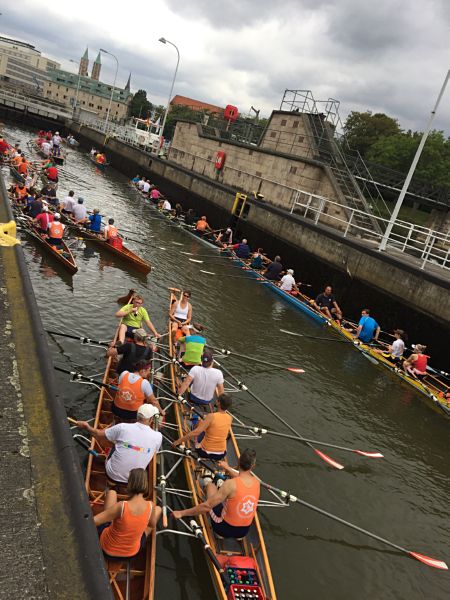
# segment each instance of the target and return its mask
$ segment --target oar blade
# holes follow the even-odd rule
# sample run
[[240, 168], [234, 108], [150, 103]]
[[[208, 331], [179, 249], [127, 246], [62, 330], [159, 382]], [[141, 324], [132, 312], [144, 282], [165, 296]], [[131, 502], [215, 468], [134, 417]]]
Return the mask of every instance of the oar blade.
[[300, 368], [286, 368], [287, 371], [295, 373], [305, 373], [305, 370]]
[[192, 262], [198, 263], [202, 263], [205, 261], [190, 258], [188, 260]]
[[417, 560], [431, 567], [438, 569], [444, 570], [448, 570], [447, 564], [443, 561], [414, 552], [409, 551], [408, 554]]
[[328, 464], [333, 467], [339, 470], [345, 469], [343, 468], [345, 467], [333, 459], [323, 452], [317, 449], [314, 449], [314, 452], [323, 460]]
[[354, 450], [354, 452], [362, 456], [368, 457], [371, 458], [384, 458], [384, 455], [378, 452], [369, 452], [358, 450]]

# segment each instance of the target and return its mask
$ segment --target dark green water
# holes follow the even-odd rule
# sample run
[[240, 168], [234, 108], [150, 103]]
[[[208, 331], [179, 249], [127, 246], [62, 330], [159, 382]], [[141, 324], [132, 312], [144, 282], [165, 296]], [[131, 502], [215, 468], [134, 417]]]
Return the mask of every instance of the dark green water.
[[[228, 367], [304, 436], [362, 449], [382, 451], [385, 460], [372, 460], [333, 450], [328, 453], [347, 467], [342, 471], [331, 470], [310, 449], [294, 441], [267, 438], [252, 442], [258, 454], [258, 473], [262, 478], [310, 502], [408, 548], [450, 562], [450, 534], [447, 524], [449, 492], [449, 422], [429, 408], [420, 395], [365, 359], [350, 346], [287, 336], [279, 328], [320, 336], [330, 334], [251, 279], [226, 277], [240, 273], [226, 261], [221, 261], [201, 243], [161, 221], [128, 184], [125, 177], [113, 169], [98, 173], [82, 152], [72, 151], [65, 169], [79, 181], [61, 176], [60, 197], [71, 188], [84, 197], [88, 209], [99, 207], [105, 216], [112, 216], [144, 243], [128, 245], [154, 264], [154, 272], [144, 279], [112, 258], [81, 242], [76, 254], [80, 271], [72, 278], [65, 274], [28, 239], [22, 243], [45, 327], [73, 332], [99, 339], [110, 339], [116, 326], [116, 298], [134, 287], [143, 293], [152, 319], [161, 332], [165, 328], [168, 304], [168, 287], [173, 285], [191, 288], [195, 318], [206, 324], [211, 345], [230, 347], [242, 353], [305, 368], [306, 373], [300, 376], [266, 369], [253, 363], [226, 358]], [[295, 506], [261, 511], [261, 520], [279, 599], [444, 599], [450, 597], [449, 573], [433, 570], [307, 509]], [[213, 596], [206, 564], [194, 542], [164, 534], [158, 539], [156, 599], [210, 600]], [[75, 366], [88, 375], [101, 374], [104, 366], [103, 351], [60, 338], [49, 340], [55, 363], [68, 368]], [[81, 419], [93, 416], [98, 393], [89, 387], [68, 383], [64, 375], [56, 374], [68, 413]], [[235, 395], [235, 411], [242, 419], [282, 431], [282, 426], [244, 392]], [[26, 141], [32, 133], [8, 125], [4, 131], [8, 139]], [[209, 255], [202, 264], [192, 263], [179, 250]], [[216, 272], [215, 277], [200, 273], [200, 269]]]

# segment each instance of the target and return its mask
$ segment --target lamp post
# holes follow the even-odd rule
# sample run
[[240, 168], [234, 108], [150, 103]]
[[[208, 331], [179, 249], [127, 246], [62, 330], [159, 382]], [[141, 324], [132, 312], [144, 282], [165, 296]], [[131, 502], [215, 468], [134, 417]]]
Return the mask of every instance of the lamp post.
[[116, 69], [114, 78], [113, 87], [111, 93], [110, 100], [109, 104], [105, 121], [105, 128], [104, 130], [106, 134], [112, 103], [113, 97], [113, 96], [115, 89], [117, 76], [118, 72], [119, 64], [118, 60], [116, 56], [110, 52], [104, 49], [100, 49], [100, 52], [107, 54], [108, 54], [114, 58], [116, 62]]
[[426, 127], [404, 183], [398, 199], [383, 236], [379, 247], [379, 251], [383, 251], [385, 250], [392, 230], [407, 192], [415, 170], [431, 128], [438, 107], [446, 88], [448, 82], [450, 78], [450, 70], [449, 70], [440, 91], [434, 107], [432, 111]]
[[80, 87], [81, 79], [81, 73], [80, 62], [78, 62], [70, 58], [70, 62], [77, 64], [78, 64], [79, 69], [78, 80], [76, 91], [76, 92], [73, 109], [73, 119], [75, 116], [76, 108], [78, 103], [78, 99]]
[[179, 64], [180, 60], [180, 54], [177, 46], [173, 43], [163, 37], [159, 38], [159, 42], [172, 45], [177, 51], [177, 62], [170, 90], [167, 104], [162, 125], [160, 131], [160, 140], [162, 140], [165, 126], [170, 104], [170, 102], [173, 91], [178, 69]]

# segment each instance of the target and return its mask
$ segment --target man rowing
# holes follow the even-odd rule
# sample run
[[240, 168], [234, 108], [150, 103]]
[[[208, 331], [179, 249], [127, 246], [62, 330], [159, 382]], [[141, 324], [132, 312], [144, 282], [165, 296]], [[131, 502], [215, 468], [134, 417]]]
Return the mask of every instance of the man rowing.
[[148, 340], [149, 336], [145, 330], [141, 328], [133, 330], [133, 341], [124, 342], [124, 343], [117, 346], [111, 344], [106, 353], [107, 357], [117, 358], [120, 354], [121, 359], [116, 368], [116, 371], [119, 376], [125, 370], [130, 371], [135, 363], [141, 360], [151, 361], [152, 355], [152, 349]]
[[60, 213], [53, 213], [54, 220], [48, 224], [48, 237], [47, 241], [50, 245], [54, 246], [59, 249], [62, 245], [62, 240], [64, 233], [65, 225], [60, 222]]
[[330, 319], [334, 318], [340, 321], [342, 318], [342, 312], [339, 306], [336, 301], [335, 297], [332, 292], [332, 287], [329, 285], [327, 285], [322, 293], [317, 296], [314, 302], [313, 306], [318, 310], [322, 312]]
[[93, 428], [88, 422], [82, 421], [77, 422], [78, 427], [85, 430], [93, 437], [102, 444], [106, 441], [112, 444], [113, 448], [106, 460], [105, 467], [109, 485], [127, 484], [130, 471], [135, 468], [146, 469], [155, 454], [160, 449], [162, 442], [162, 434], [154, 429], [155, 417], [159, 414], [157, 408], [151, 404], [143, 404], [138, 408], [135, 423], [121, 423], [105, 429]]
[[403, 358], [403, 354], [405, 350], [405, 340], [407, 337], [404, 331], [400, 329], [394, 330], [394, 335], [395, 339], [393, 343], [388, 346], [387, 349], [375, 349], [374, 351], [396, 365], [400, 365]]
[[354, 339], [358, 339], [362, 342], [368, 344], [373, 340], [371, 339], [377, 340], [381, 329], [379, 325], [370, 315], [370, 309], [362, 309], [360, 320], [358, 324], [357, 329], [354, 335]]
[[207, 230], [211, 232], [212, 229], [208, 223], [207, 220], [206, 216], [202, 216], [197, 222], [196, 227], [194, 232], [198, 235], [200, 235], [200, 236], [204, 235]]
[[131, 371], [124, 371], [119, 375], [118, 388], [112, 404], [111, 410], [119, 422], [134, 422], [137, 417], [137, 411], [144, 403], [149, 403], [156, 407], [161, 414], [165, 414], [153, 393], [153, 389], [148, 379], [151, 369], [151, 363], [147, 360], [140, 360], [132, 367]]
[[288, 269], [285, 275], [281, 279], [277, 285], [279, 286], [281, 290], [286, 292], [292, 295], [298, 295], [299, 290], [294, 277], [294, 273], [293, 269]]
[[58, 170], [54, 162], [51, 162], [49, 166], [45, 169], [45, 174], [48, 180], [53, 183], [57, 183], [58, 181]]
[[426, 346], [421, 344], [417, 344], [413, 347], [414, 351], [403, 363], [403, 368], [406, 373], [416, 379], [420, 379], [427, 374], [427, 364], [429, 356], [425, 354]]
[[212, 460], [222, 460], [225, 456], [227, 452], [227, 440], [231, 430], [232, 417], [228, 412], [232, 405], [232, 400], [230, 396], [223, 394], [218, 397], [218, 408], [217, 412], [208, 413], [201, 419], [196, 428], [174, 441], [172, 445], [175, 447], [186, 441], [196, 438], [196, 452], [200, 457]]
[[188, 375], [178, 389], [178, 395], [182, 396], [185, 391], [191, 386], [189, 397], [189, 401], [196, 405], [207, 406], [213, 401], [216, 390], [219, 396], [224, 393], [224, 378], [222, 372], [218, 369], [213, 367], [213, 353], [209, 350], [204, 350], [202, 357], [201, 365], [192, 367]]
[[42, 235], [47, 234], [49, 225], [54, 221], [54, 215], [48, 211], [48, 206], [43, 204], [41, 213], [36, 216], [34, 220], [39, 227], [39, 231]]
[[66, 214], [71, 215], [69, 216], [73, 215], [74, 208], [75, 206], [74, 191], [70, 190], [72, 191], [69, 191], [67, 196], [61, 201], [60, 202], [59, 206], [59, 210]]
[[120, 237], [119, 234], [118, 229], [114, 224], [115, 222], [113, 218], [109, 218], [108, 221], [108, 225], [105, 226], [103, 234], [106, 241], [108, 241], [110, 244], [112, 240], [116, 240]]
[[49, 182], [40, 190], [40, 195], [46, 200], [55, 208], [58, 204], [58, 200], [57, 200], [55, 184], [51, 182]]
[[263, 248], [258, 248], [257, 251], [252, 254], [252, 259], [250, 263], [250, 268], [256, 270], [260, 270], [264, 267], [265, 263], [265, 260], [263, 252]]
[[133, 339], [133, 330], [142, 328], [142, 323], [145, 323], [154, 336], [158, 338], [160, 337], [159, 333], [157, 332], [150, 319], [147, 311], [143, 306], [144, 302], [142, 296], [135, 294], [130, 302], [117, 311], [115, 316], [122, 320], [119, 331], [118, 340], [123, 344], [126, 337]]
[[191, 297], [191, 292], [187, 290], [184, 290], [181, 295], [180, 299], [178, 301], [174, 301], [170, 309], [169, 316], [171, 323], [172, 333], [179, 337], [184, 334], [185, 336], [189, 331], [188, 327], [192, 318], [192, 306], [189, 301]]
[[219, 464], [230, 477], [218, 488], [213, 484], [211, 479], [206, 477], [202, 480], [205, 486], [206, 500], [202, 503], [191, 508], [179, 511], [173, 511], [173, 516], [177, 519], [189, 516], [195, 516], [209, 513], [213, 530], [218, 536], [226, 538], [242, 538], [246, 536], [253, 522], [256, 512], [260, 494], [260, 484], [257, 478], [252, 475], [252, 471], [256, 463], [256, 452], [251, 449], [245, 449], [239, 457], [238, 467], [239, 471], [233, 469], [224, 461]]
[[228, 247], [228, 249], [230, 248], [234, 251], [236, 256], [241, 259], [245, 260], [249, 258], [251, 254], [251, 250], [250, 247], [247, 242], [247, 239], [243, 238], [241, 242]]
[[277, 255], [271, 263], [267, 267], [263, 274], [266, 278], [272, 281], [279, 281], [281, 278], [281, 274], [283, 271], [283, 266], [281, 262], [281, 257]]
[[86, 222], [86, 226], [87, 226], [89, 230], [95, 233], [101, 233], [102, 217], [98, 208], [95, 208], [92, 214], [88, 216], [88, 221], [90, 222]]
[[84, 200], [82, 197], [78, 197], [78, 201], [73, 208], [73, 217], [77, 225], [78, 224], [84, 224], [88, 222], [87, 211], [86, 207], [84, 204]]

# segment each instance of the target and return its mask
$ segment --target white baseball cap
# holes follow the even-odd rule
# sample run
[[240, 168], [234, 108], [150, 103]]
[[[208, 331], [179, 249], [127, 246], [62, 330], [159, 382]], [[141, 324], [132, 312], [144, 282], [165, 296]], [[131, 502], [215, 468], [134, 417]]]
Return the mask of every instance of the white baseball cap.
[[159, 414], [159, 410], [153, 405], [152, 404], [144, 403], [139, 407], [137, 411], [137, 415], [142, 417], [146, 419], [150, 419], [155, 416]]
[[292, 275], [294, 274], [294, 270], [293, 269], [289, 269], [288, 268], [287, 273]]

